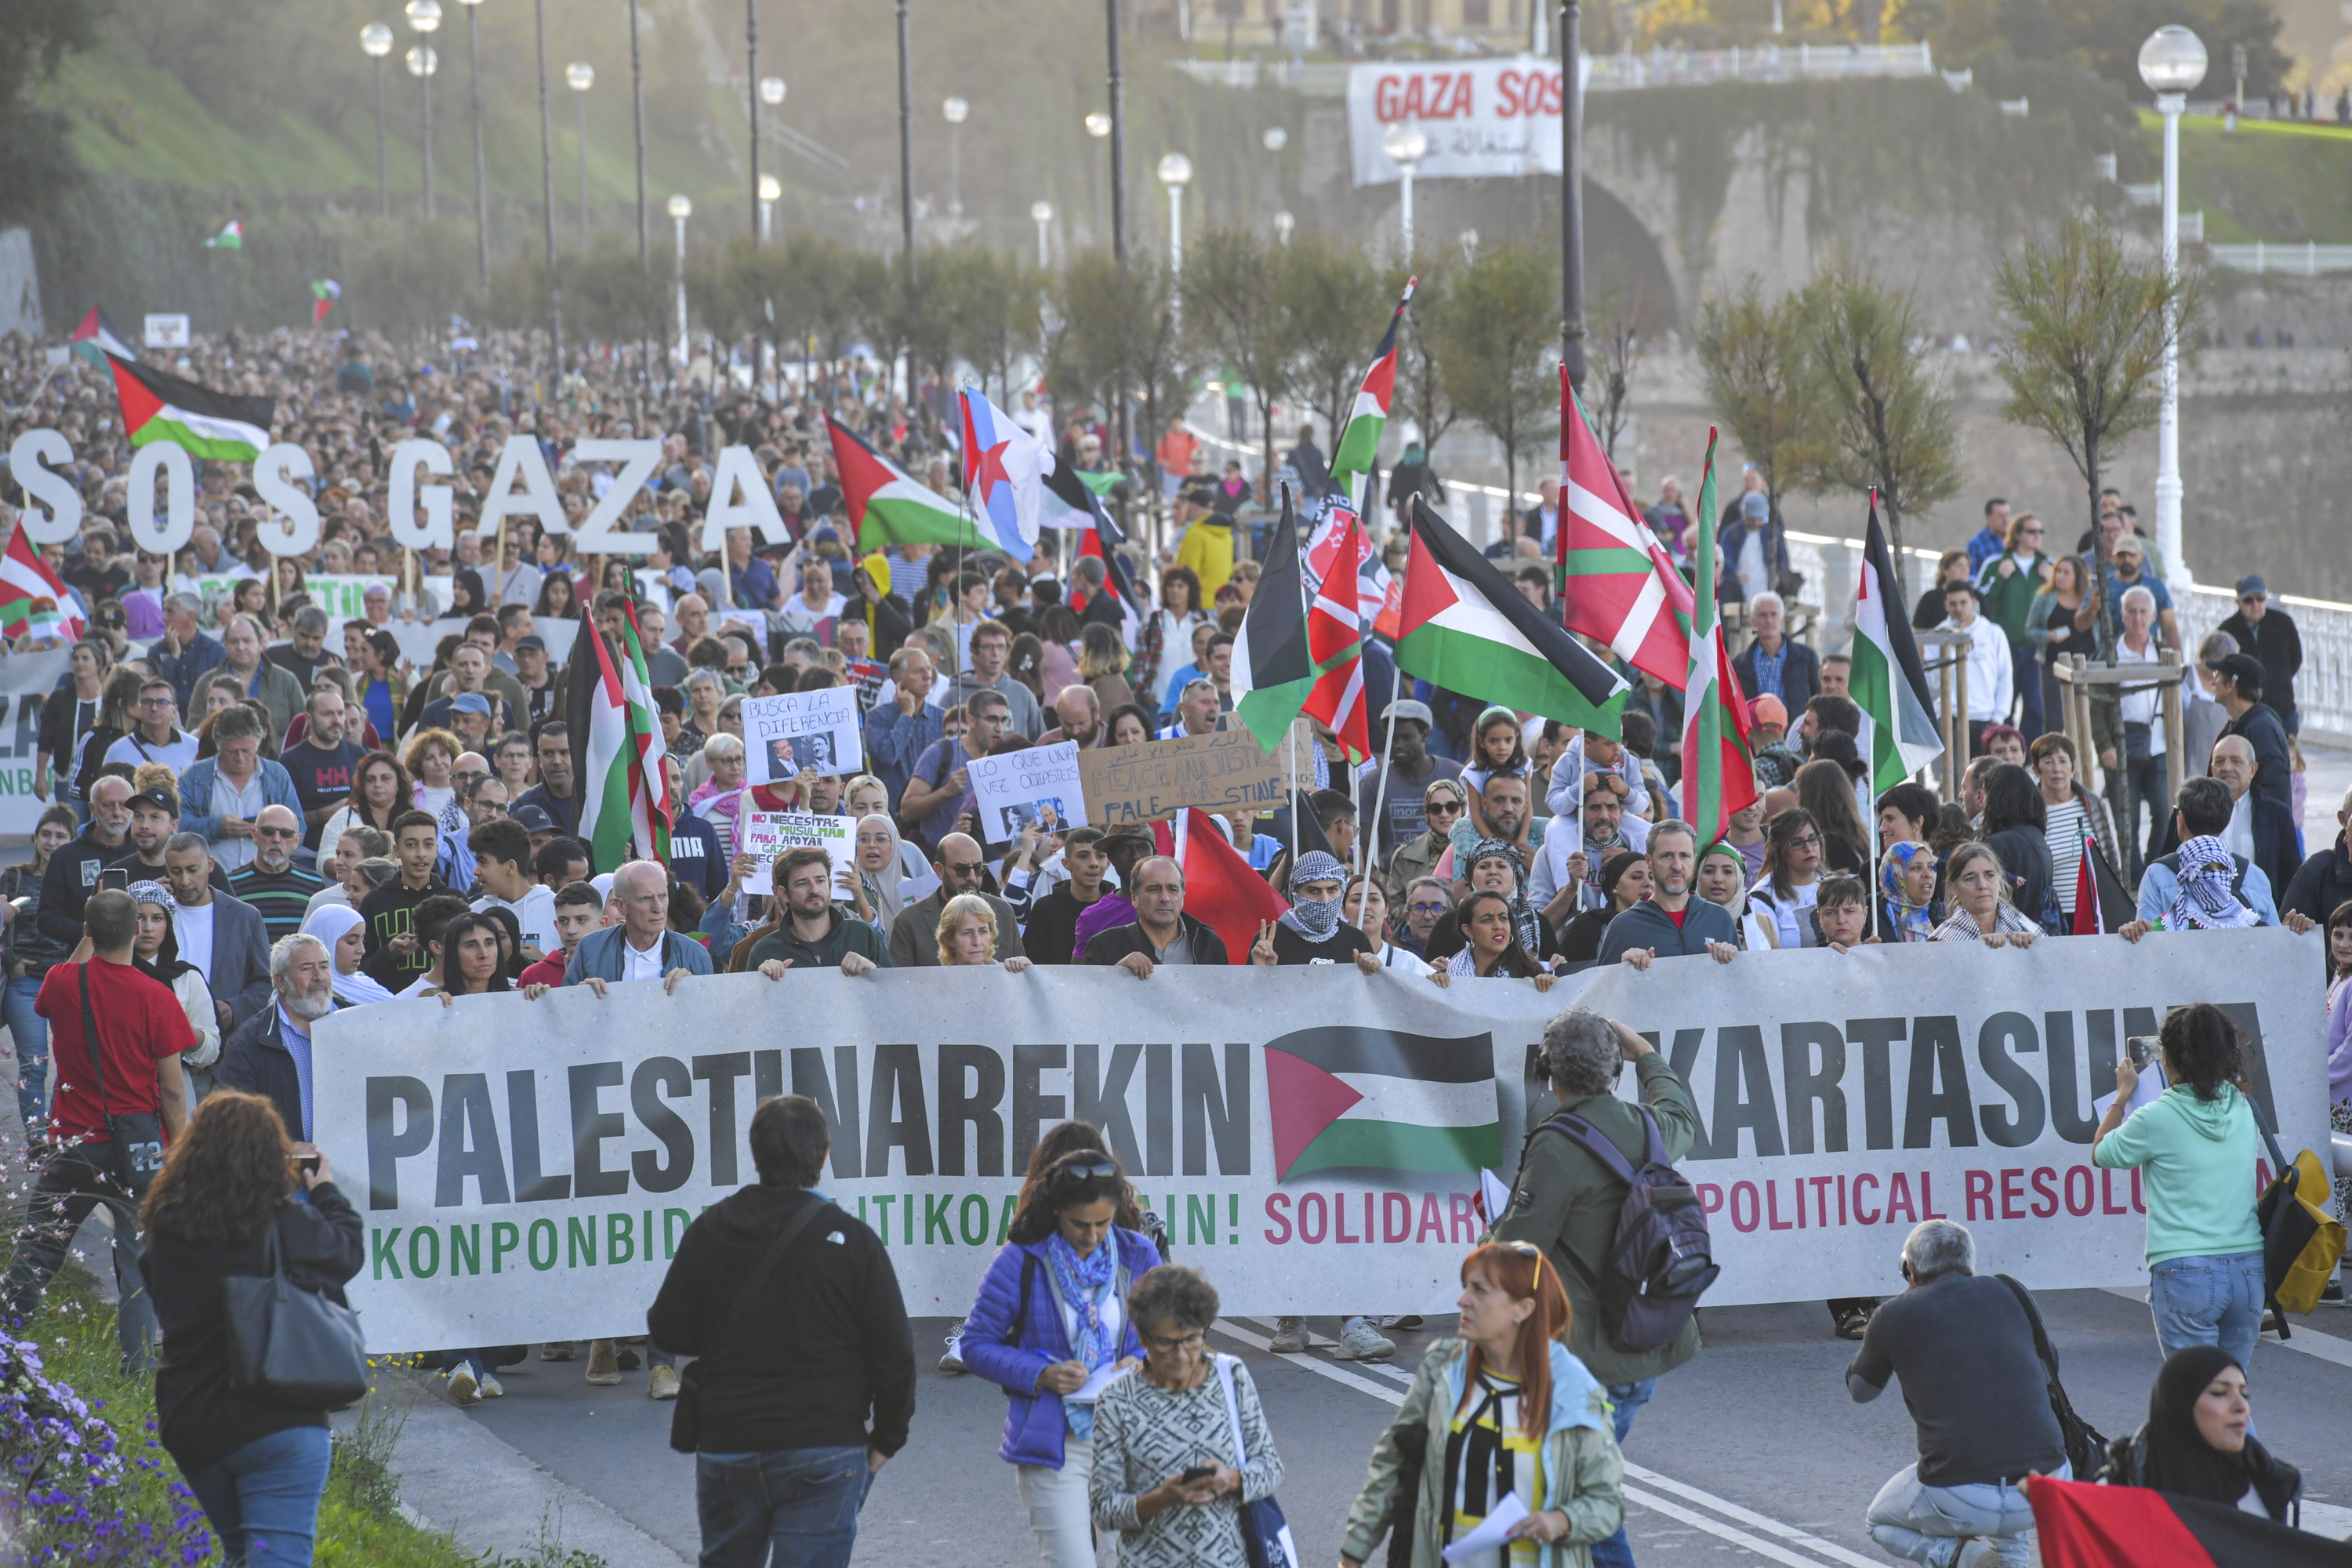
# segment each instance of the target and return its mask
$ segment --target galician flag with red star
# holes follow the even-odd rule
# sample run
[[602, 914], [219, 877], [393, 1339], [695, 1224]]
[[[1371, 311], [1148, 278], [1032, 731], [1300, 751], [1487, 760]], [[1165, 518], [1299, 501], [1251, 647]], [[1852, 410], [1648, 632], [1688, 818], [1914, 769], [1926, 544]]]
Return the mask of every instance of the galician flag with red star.
[[1045, 479], [1056, 467], [1054, 452], [1045, 442], [1024, 429], [977, 390], [968, 386], [961, 390], [963, 442], [962, 470], [965, 495], [982, 547], [999, 549], [1013, 559], [1025, 563], [1031, 558], [1039, 534]]

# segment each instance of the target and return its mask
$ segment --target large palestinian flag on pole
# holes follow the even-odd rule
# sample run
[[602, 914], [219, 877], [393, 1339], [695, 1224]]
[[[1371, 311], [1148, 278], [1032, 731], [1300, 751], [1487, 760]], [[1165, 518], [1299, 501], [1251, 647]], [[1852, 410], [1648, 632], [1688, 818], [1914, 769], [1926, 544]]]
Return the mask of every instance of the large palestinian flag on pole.
[[[1716, 531], [1710, 523], [1699, 529], [1695, 611], [1690, 639], [1691, 656], [1685, 695], [1681, 795], [1683, 815], [1696, 828], [1702, 849], [1727, 834], [1730, 818], [1758, 798], [1748, 744], [1748, 710], [1720, 634], [1716, 585], [1717, 574]], [[1711, 426], [1698, 501], [1698, 517], [1709, 521], [1715, 516], [1717, 431]]]
[[1269, 754], [1276, 749], [1314, 688], [1318, 673], [1307, 634], [1303, 574], [1291, 493], [1285, 485], [1279, 520], [1232, 651], [1231, 688], [1236, 715]]
[[137, 355], [124, 340], [116, 332], [100, 307], [93, 306], [68, 338], [73, 353], [103, 369], [110, 355], [127, 361], [136, 361]]
[[1870, 784], [1874, 798], [1940, 756], [1944, 749], [1923, 664], [1900, 594], [1892, 552], [1877, 514], [1874, 487], [1871, 492], [1865, 547], [1854, 600], [1855, 629], [1851, 649], [1850, 696], [1863, 712], [1863, 732], [1857, 738], [1857, 750], [1870, 767]]
[[274, 399], [221, 393], [158, 370], [110, 355], [107, 360], [113, 376], [125, 429], [134, 447], [160, 441], [179, 444], [194, 458], [217, 461], [252, 462], [269, 446]]
[[1454, 692], [1615, 736], [1629, 684], [1561, 627], [1551, 621], [1418, 497], [1414, 497], [1410, 563], [1404, 577], [1396, 660], [1400, 668]]
[[625, 678], [593, 619], [583, 619], [567, 675], [567, 729], [574, 772], [573, 788], [580, 805], [575, 837], [591, 848], [592, 868], [598, 873], [614, 870], [630, 858], [633, 840], [639, 854], [654, 853], [653, 796], [644, 772], [649, 759], [657, 770], [661, 732], [649, 710], [643, 717], [652, 726], [650, 749], [639, 730], [639, 713], [628, 689], [635, 671]]
[[1560, 377], [1562, 479], [1556, 544], [1559, 589], [1567, 628], [1604, 643], [1630, 665], [1680, 690], [1689, 670], [1688, 628], [1694, 607], [1693, 594], [1619, 479], [1616, 469], [1587, 424], [1564, 368]]
[[57, 636], [68, 641], [78, 640], [86, 629], [75, 598], [37, 553], [26, 529], [20, 525], [11, 534], [5, 554], [0, 554], [0, 635], [13, 640], [44, 619], [55, 623]]
[[1337, 1168], [1467, 1174], [1500, 1164], [1500, 1121], [1490, 1037], [1435, 1038], [1381, 1028], [1339, 1026], [1306, 1029], [1275, 1038], [1265, 1048], [1276, 1180]]
[[626, 661], [619, 669], [625, 705], [631, 759], [635, 771], [631, 787], [630, 828], [639, 853], [667, 864], [670, 857], [670, 822], [678, 804], [669, 799], [664, 762], [666, 751], [634, 605], [625, 601], [621, 606]]
[[975, 527], [953, 502], [925, 486], [827, 414], [825, 421], [847, 514], [862, 554], [891, 543], [967, 544], [976, 542]]
[[1417, 279], [1409, 277], [1384, 335], [1367, 371], [1345, 424], [1335, 443], [1329, 471], [1332, 481], [1352, 493], [1352, 478], [1373, 471], [1393, 395], [1399, 328], [1416, 288]]

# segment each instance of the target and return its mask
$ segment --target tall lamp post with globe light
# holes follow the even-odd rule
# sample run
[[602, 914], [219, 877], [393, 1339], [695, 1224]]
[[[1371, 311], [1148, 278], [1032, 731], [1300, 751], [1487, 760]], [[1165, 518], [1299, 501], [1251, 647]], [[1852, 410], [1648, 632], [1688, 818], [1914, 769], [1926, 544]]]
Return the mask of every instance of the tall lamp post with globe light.
[[486, 158], [479, 67], [478, 12], [482, 0], [457, 0], [465, 9], [467, 22], [472, 128], [476, 173], [475, 202], [478, 235], [478, 262], [480, 280], [486, 294], [489, 284], [489, 260], [487, 233], [488, 215]]
[[[781, 182], [773, 176], [761, 174], [759, 183], [762, 205], [759, 237], [762, 244], [768, 242], [772, 220], [770, 215], [775, 202], [781, 199]], [[785, 100], [788, 89], [786, 80], [779, 76], [767, 76], [758, 80], [759, 101], [770, 110], [779, 109]], [[753, 130], [755, 153], [760, 136], [760, 128], [756, 119]]]
[[1389, 124], [1381, 136], [1382, 150], [1399, 168], [1401, 178], [1401, 235], [1403, 258], [1408, 264], [1413, 254], [1413, 222], [1412, 201], [1415, 167], [1428, 153], [1429, 141], [1425, 132], [1409, 121]]
[[686, 260], [686, 224], [693, 210], [691, 200], [685, 194], [674, 194], [667, 199], [667, 211], [674, 221], [676, 237], [676, 305], [679, 363], [683, 366], [690, 358], [690, 342], [688, 334], [688, 311], [685, 273]]
[[1038, 266], [1041, 271], [1050, 268], [1050, 228], [1055, 214], [1055, 208], [1050, 201], [1041, 199], [1033, 203], [1029, 214], [1037, 229], [1038, 247]]
[[565, 83], [575, 95], [580, 214], [581, 247], [585, 251], [590, 244], [590, 206], [587, 146], [586, 96], [594, 85], [595, 74], [593, 65], [583, 61], [574, 61], [566, 66]]
[[405, 62], [411, 74], [421, 81], [423, 125], [422, 148], [423, 194], [425, 216], [429, 222], [435, 216], [435, 189], [432, 132], [431, 79], [437, 70], [437, 56], [428, 41], [443, 22], [443, 10], [437, 0], [407, 0], [404, 15], [410, 28], [420, 35], [421, 41], [406, 52]]
[[1295, 216], [1285, 208], [1276, 212], [1274, 216], [1273, 223], [1278, 243], [1286, 247], [1290, 244], [1296, 225]]
[[1103, 221], [1102, 207], [1104, 191], [1108, 184], [1107, 152], [1108, 141], [1112, 128], [1109, 115], [1099, 110], [1090, 112], [1083, 119], [1086, 132], [1096, 146], [1096, 155], [1091, 167], [1092, 183], [1090, 192], [1093, 220], [1099, 230]]
[[[2162, 255], [2168, 287], [2177, 290], [2179, 275], [2179, 121], [2185, 110], [2187, 94], [2205, 78], [2209, 59], [2203, 43], [2189, 28], [2175, 25], [2158, 28], [2140, 47], [2137, 62], [2142, 79], [2153, 90], [2163, 122]], [[2193, 580], [2183, 556], [2179, 436], [2179, 306], [2176, 300], [2167, 305], [2158, 430], [2158, 472], [2155, 490], [2158, 547], [2171, 583], [2186, 585]]]
[[363, 53], [373, 61], [375, 109], [376, 158], [378, 171], [380, 218], [389, 218], [389, 197], [383, 96], [383, 61], [394, 46], [394, 36], [389, 27], [380, 22], [370, 22], [360, 30], [360, 41]]
[[1181, 279], [1182, 265], [1182, 199], [1184, 189], [1192, 177], [1192, 165], [1185, 154], [1171, 152], [1159, 160], [1156, 170], [1157, 176], [1167, 188], [1170, 205], [1169, 235], [1169, 263], [1171, 276]]
[[759, 193], [759, 239], [764, 245], [772, 238], [772, 209], [781, 197], [781, 183], [773, 174], [763, 174], [760, 178]]
[[942, 112], [950, 132], [950, 187], [949, 211], [950, 217], [960, 217], [962, 211], [960, 191], [960, 155], [961, 128], [970, 116], [970, 105], [966, 100], [959, 96], [950, 96], [942, 103]]

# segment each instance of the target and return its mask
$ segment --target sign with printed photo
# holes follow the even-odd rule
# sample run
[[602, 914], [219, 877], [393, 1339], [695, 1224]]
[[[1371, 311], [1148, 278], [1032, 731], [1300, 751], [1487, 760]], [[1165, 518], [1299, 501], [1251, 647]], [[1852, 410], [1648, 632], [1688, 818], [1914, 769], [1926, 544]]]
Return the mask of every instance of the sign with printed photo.
[[856, 822], [851, 817], [797, 813], [751, 813], [740, 817], [740, 851], [751, 857], [756, 868], [745, 879], [744, 888], [752, 894], [766, 895], [772, 893], [772, 865], [775, 858], [794, 847], [820, 847], [828, 851], [835, 875], [854, 866]]
[[856, 688], [842, 687], [747, 700], [742, 708], [749, 781], [756, 784], [781, 783], [807, 772], [819, 776], [845, 776], [861, 771], [863, 751]]
[[1066, 742], [972, 760], [968, 767], [983, 838], [991, 844], [1017, 840], [1024, 827], [1034, 823], [1044, 835], [1088, 825], [1080, 776], [1077, 742]]

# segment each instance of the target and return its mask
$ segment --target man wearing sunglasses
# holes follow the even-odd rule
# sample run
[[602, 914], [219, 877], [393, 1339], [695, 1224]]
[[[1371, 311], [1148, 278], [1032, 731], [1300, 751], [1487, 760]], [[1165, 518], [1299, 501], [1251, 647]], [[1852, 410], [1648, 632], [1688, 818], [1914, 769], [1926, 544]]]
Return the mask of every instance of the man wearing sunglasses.
[[299, 817], [288, 807], [275, 805], [264, 806], [255, 822], [255, 858], [251, 864], [230, 877], [232, 895], [260, 912], [270, 943], [299, 931], [310, 897], [323, 889], [323, 878], [295, 862], [304, 835]]

